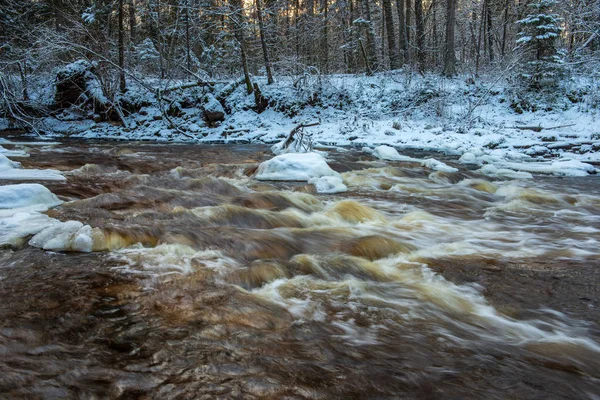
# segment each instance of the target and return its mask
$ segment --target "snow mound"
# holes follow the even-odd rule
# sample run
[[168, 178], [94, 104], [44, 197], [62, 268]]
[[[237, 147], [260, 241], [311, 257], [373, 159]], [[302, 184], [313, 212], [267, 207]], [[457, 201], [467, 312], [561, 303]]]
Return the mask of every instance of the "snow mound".
[[45, 250], [64, 251], [92, 252], [93, 247], [93, 233], [92, 228], [88, 225], [84, 225], [80, 222], [76, 221], [61, 222], [57, 221], [56, 222], [35, 235], [29, 242], [30, 246], [38, 247]]
[[9, 185], [0, 187], [0, 210], [0, 215], [8, 213], [14, 214], [18, 211], [10, 212], [15, 209], [32, 208], [38, 211], [45, 211], [50, 208], [61, 204], [62, 202], [44, 186], [39, 184], [19, 184], [15, 185]]
[[0, 153], [0, 180], [64, 180], [66, 179], [59, 171], [47, 169], [48, 170], [26, 169], [19, 169], [20, 164], [10, 160], [4, 155]]
[[347, 186], [343, 182], [342, 178], [338, 176], [325, 176], [318, 178], [312, 178], [307, 182], [314, 185], [318, 193], [328, 194], [341, 193], [347, 191]]
[[321, 155], [316, 153], [290, 153], [277, 156], [260, 164], [256, 176], [256, 180], [294, 181], [308, 181], [312, 178], [319, 178], [325, 176], [339, 176], [339, 173], [332, 170]]

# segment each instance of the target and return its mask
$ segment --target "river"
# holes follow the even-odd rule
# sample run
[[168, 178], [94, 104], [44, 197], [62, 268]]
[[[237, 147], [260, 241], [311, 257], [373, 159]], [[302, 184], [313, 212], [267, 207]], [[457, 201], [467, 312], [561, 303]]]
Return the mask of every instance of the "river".
[[415, 162], [382, 162], [353, 149], [328, 149], [331, 168], [341, 172], [349, 192], [333, 195], [316, 194], [305, 182], [260, 182], [251, 177], [259, 163], [273, 156], [265, 145], [202, 145], [64, 141], [58, 145], [24, 146], [31, 156], [20, 160], [25, 168], [54, 168], [65, 172], [66, 181], [41, 182], [66, 203], [47, 212], [60, 221], [75, 220], [99, 229], [105, 237], [90, 254], [46, 251], [26, 245], [0, 251], [0, 398], [311, 399], [523, 399], [597, 399], [600, 395], [600, 185], [597, 177], [574, 178], [542, 177], [521, 181], [502, 181], [479, 175], [445, 156], [442, 161], [461, 169], [453, 173], [433, 171]]

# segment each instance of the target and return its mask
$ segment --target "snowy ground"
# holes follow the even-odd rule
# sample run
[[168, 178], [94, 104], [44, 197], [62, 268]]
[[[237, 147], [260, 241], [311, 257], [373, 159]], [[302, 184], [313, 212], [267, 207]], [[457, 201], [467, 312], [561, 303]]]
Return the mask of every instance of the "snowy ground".
[[[585, 175], [596, 172], [594, 165], [600, 164], [600, 84], [596, 78], [582, 79], [565, 83], [561, 96], [553, 103], [534, 101], [530, 104], [517, 98], [511, 89], [497, 80], [482, 80], [468, 85], [466, 77], [449, 80], [434, 76], [422, 76], [391, 72], [370, 77], [339, 75], [324, 77], [307, 76], [294, 87], [297, 77], [279, 77], [275, 85], [267, 85], [257, 77], [263, 93], [270, 101], [270, 108], [259, 114], [254, 111], [254, 95], [246, 95], [242, 85], [226, 101], [226, 118], [217, 126], [207, 126], [203, 119], [203, 106], [212, 99], [203, 88], [192, 88], [168, 94], [176, 102], [170, 106], [175, 109], [168, 121], [159, 110], [152, 94], [133, 87], [125, 97], [146, 104], [140, 112], [127, 117], [129, 128], [107, 123], [96, 123], [77, 112], [66, 112], [57, 119], [46, 119], [44, 129], [47, 137], [62, 136], [132, 140], [217, 142], [239, 141], [273, 143], [281, 141], [298, 123], [320, 121], [320, 125], [305, 129], [316, 144], [340, 146], [375, 147], [384, 144], [401, 151], [406, 148], [433, 150], [461, 156], [461, 162], [481, 165], [487, 175], [522, 179], [533, 173], [551, 173], [561, 175]], [[516, 129], [524, 126], [545, 128], [539, 131]], [[171, 122], [176, 124], [185, 134], [169, 126]]]

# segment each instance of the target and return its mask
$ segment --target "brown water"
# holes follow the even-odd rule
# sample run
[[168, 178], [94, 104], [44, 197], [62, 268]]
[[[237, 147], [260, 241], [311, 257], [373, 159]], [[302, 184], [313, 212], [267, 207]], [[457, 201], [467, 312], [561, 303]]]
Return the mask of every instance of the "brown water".
[[62, 221], [77, 220], [99, 229], [104, 234], [93, 253], [56, 253], [27, 246], [0, 251], [0, 398], [352, 399], [469, 398], [598, 398], [600, 394], [600, 249], [600, 186], [597, 178], [542, 178], [520, 183], [490, 180], [473, 172], [439, 173], [411, 163], [382, 163], [355, 151], [330, 152], [331, 166], [342, 173], [350, 191], [337, 195], [317, 195], [306, 184], [257, 182], [251, 176], [259, 162], [272, 157], [267, 148], [258, 146], [211, 146], [68, 142], [55, 146], [29, 146], [30, 158], [20, 160], [24, 167], [57, 168], [66, 172], [67, 181], [43, 183], [66, 203], [47, 214]]

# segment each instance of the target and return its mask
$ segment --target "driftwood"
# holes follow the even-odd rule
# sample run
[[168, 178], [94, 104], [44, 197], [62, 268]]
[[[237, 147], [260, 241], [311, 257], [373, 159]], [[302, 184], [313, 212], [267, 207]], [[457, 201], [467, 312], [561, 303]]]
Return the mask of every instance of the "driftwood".
[[536, 132], [540, 132], [543, 130], [550, 130], [563, 128], [575, 126], [577, 124], [569, 124], [567, 125], [563, 125], [551, 127], [531, 126], [515, 126], [514, 129], [523, 130], [530, 130]]
[[304, 128], [309, 127], [320, 125], [320, 121], [316, 121], [318, 122], [314, 122], [305, 124], [300, 124], [293, 128], [288, 136], [286, 140], [283, 144], [282, 149], [286, 149], [293, 143], [295, 135], [303, 130]]

